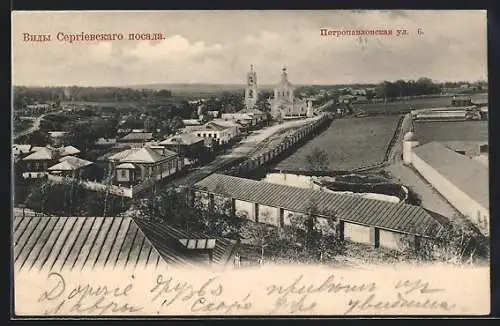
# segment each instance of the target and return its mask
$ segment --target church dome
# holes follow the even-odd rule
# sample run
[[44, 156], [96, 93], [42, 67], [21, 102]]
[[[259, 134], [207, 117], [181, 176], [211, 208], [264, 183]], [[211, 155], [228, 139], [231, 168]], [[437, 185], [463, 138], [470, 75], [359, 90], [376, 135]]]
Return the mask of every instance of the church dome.
[[416, 135], [415, 133], [410, 131], [411, 132], [407, 132], [404, 137], [404, 141], [416, 141], [418, 140]]

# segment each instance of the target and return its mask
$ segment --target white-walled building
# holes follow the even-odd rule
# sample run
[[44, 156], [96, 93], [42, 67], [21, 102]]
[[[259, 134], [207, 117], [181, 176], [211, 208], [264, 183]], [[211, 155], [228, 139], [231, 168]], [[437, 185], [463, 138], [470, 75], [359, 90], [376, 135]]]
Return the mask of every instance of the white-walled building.
[[271, 103], [271, 113], [274, 119], [288, 118], [307, 117], [313, 115], [312, 102], [301, 99], [295, 97], [294, 93], [295, 89], [293, 85], [289, 82], [286, 68], [283, 68], [282, 70], [280, 83], [274, 88], [274, 96]]
[[405, 137], [403, 147], [403, 159], [406, 164], [410, 164], [421, 175], [451, 204], [461, 213], [478, 226], [481, 230], [487, 234], [489, 233], [489, 176], [488, 166], [480, 162], [476, 159], [463, 155], [439, 142], [432, 142], [419, 146], [416, 137], [413, 133], [408, 133]]
[[212, 139], [220, 145], [226, 144], [232, 141], [239, 133], [238, 127], [232, 124], [230, 126], [229, 121], [222, 123], [219, 121], [217, 122], [211, 121], [200, 127], [192, 127], [189, 132], [199, 137]]

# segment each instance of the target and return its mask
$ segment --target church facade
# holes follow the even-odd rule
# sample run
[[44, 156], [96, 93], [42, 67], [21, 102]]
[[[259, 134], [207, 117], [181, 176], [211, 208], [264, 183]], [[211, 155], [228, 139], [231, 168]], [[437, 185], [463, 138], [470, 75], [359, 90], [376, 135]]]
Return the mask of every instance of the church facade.
[[271, 102], [271, 114], [274, 119], [287, 119], [313, 116], [312, 102], [295, 97], [294, 93], [295, 89], [293, 85], [289, 82], [286, 68], [283, 68], [282, 70], [280, 83], [274, 88], [274, 96]]
[[[313, 113], [312, 102], [304, 99], [296, 98], [294, 94], [295, 89], [293, 85], [289, 82], [286, 68], [283, 68], [282, 70], [280, 83], [274, 88], [273, 98], [269, 100], [271, 107], [271, 115], [275, 120], [310, 117], [314, 115]], [[255, 109], [258, 97], [257, 76], [252, 64], [249, 71], [246, 76], [245, 99], [245, 105], [247, 110]]]

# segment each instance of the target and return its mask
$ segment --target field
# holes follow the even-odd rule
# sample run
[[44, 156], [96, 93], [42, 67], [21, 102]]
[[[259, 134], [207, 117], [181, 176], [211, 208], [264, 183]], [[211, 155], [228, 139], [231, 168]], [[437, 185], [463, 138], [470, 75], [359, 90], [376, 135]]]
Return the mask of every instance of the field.
[[[224, 92], [237, 92], [243, 94], [244, 92], [244, 84], [195, 84], [160, 84], [138, 85], [126, 86], [135, 89], [150, 89], [154, 90], [167, 89], [171, 91], [174, 97], [190, 99], [194, 99], [207, 98], [213, 96], [220, 96]], [[260, 91], [271, 91], [275, 86], [267, 85], [259, 85]]]
[[316, 147], [321, 149], [328, 153], [330, 171], [345, 171], [379, 163], [383, 161], [388, 145], [393, 136], [400, 117], [399, 115], [393, 115], [391, 116], [379, 116], [360, 118], [347, 118], [334, 120], [326, 130], [316, 137], [305, 144], [285, 159], [277, 164], [275, 169], [287, 171], [304, 171], [309, 169], [306, 160], [306, 156]]
[[488, 141], [488, 121], [460, 121], [458, 122], [421, 122], [415, 123], [415, 130], [419, 138], [419, 142], [422, 144], [434, 141]]
[[[384, 103], [355, 104], [353, 106], [354, 112], [363, 111], [367, 113], [392, 113], [397, 114], [410, 111], [412, 109], [420, 109], [440, 107], [446, 107], [451, 105], [452, 96], [442, 96], [440, 97], [429, 97], [413, 99], [405, 101], [392, 102], [384, 104]], [[488, 101], [487, 94], [474, 94], [471, 95], [473, 103], [483, 103]]]

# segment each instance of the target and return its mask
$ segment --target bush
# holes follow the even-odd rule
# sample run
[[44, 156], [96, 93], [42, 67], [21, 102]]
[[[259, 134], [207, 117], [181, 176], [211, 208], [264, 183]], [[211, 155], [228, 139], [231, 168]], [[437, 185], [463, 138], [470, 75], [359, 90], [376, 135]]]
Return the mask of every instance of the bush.
[[448, 263], [461, 264], [465, 262], [473, 263], [480, 260], [483, 260], [489, 256], [488, 243], [487, 239], [478, 231], [476, 227], [466, 220], [459, 216], [456, 216], [451, 219], [446, 227], [438, 234], [436, 239], [422, 239], [416, 247], [414, 238], [410, 236], [403, 237], [401, 240], [401, 252], [403, 258], [429, 261], [436, 261]]
[[128, 208], [129, 201], [125, 198], [111, 194], [106, 191], [94, 191], [86, 189], [82, 185], [75, 181], [70, 181], [63, 183], [54, 183], [45, 181], [38, 187], [33, 189], [26, 199], [26, 206], [34, 210], [49, 215], [72, 216], [113, 216], [119, 214]]

